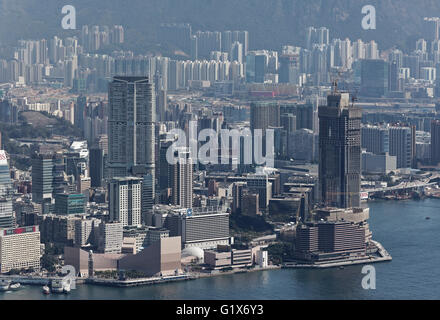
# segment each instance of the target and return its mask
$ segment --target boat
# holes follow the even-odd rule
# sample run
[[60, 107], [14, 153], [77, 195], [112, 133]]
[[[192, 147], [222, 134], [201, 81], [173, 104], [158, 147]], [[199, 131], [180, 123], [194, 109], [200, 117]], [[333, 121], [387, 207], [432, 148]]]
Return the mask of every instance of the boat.
[[67, 294], [68, 293], [70, 293], [71, 289], [70, 283], [65, 283], [63, 286], [63, 292]]
[[339, 269], [344, 269], [344, 266], [339, 266]]
[[10, 284], [11, 284], [11, 280], [7, 279], [0, 279], [0, 291], [5, 291], [9, 290]]
[[18, 290], [21, 286], [21, 284], [17, 282], [18, 283], [14, 283], [9, 286], [9, 289], [12, 290]]
[[429, 217], [424, 218], [427, 220], [428, 220], [431, 218]]
[[64, 291], [63, 286], [64, 288], [62, 279], [55, 279], [51, 281], [51, 292], [54, 293], [63, 293]]
[[43, 293], [46, 294], [50, 294], [50, 288], [46, 285], [42, 287]]

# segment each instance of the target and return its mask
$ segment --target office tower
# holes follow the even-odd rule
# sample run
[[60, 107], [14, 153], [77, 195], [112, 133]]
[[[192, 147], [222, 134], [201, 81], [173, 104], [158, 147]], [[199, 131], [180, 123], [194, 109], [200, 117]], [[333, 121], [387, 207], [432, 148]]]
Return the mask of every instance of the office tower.
[[264, 210], [267, 208], [272, 195], [272, 184], [269, 180], [266, 174], [262, 175], [258, 174], [249, 174], [246, 180], [248, 190], [258, 195], [259, 204], [259, 208]]
[[123, 222], [108, 222], [110, 223], [100, 222], [97, 232], [98, 251], [102, 253], [121, 253], [121, 251], [123, 240]]
[[61, 215], [66, 215], [85, 214], [86, 210], [86, 199], [84, 194], [54, 194], [55, 202], [55, 213]]
[[123, 226], [135, 226], [141, 224], [141, 201], [142, 179], [134, 177], [116, 177], [111, 180], [109, 184], [109, 213], [110, 221], [117, 221], [121, 222]]
[[242, 206], [243, 202], [242, 201], [246, 186], [246, 183], [242, 181], [238, 181], [240, 182], [234, 182], [232, 188], [232, 198], [233, 198], [231, 210], [233, 214], [240, 213]]
[[251, 102], [250, 119], [250, 126], [252, 133], [256, 129], [262, 129], [263, 131], [271, 127], [280, 127], [280, 105], [275, 102]]
[[89, 164], [91, 183], [91, 187], [93, 188], [102, 187], [103, 183], [104, 173], [104, 154], [102, 149], [98, 147], [94, 147], [90, 149], [89, 156]]
[[389, 132], [389, 155], [397, 157], [397, 168], [411, 168], [413, 160], [412, 158], [413, 152], [413, 138], [412, 129], [409, 127], [390, 127]]
[[38, 226], [28, 226], [30, 227], [16, 228], [11, 228], [5, 229], [0, 232], [0, 273], [6, 273], [13, 269], [25, 269], [27, 270], [32, 269], [35, 271], [39, 271], [40, 267], [40, 234]]
[[157, 106], [156, 110], [157, 114], [157, 120], [160, 121], [166, 121], [166, 117], [168, 109], [167, 92], [166, 90], [158, 90], [157, 93], [157, 97], [156, 102], [157, 100]]
[[4, 150], [0, 150], [0, 228], [11, 228], [15, 227], [16, 223], [13, 210], [12, 198], [13, 190], [9, 167], [7, 160], [6, 154]]
[[389, 86], [388, 90], [391, 92], [398, 92], [403, 90], [400, 80], [400, 68], [398, 68], [398, 62], [396, 61], [392, 61], [389, 66]]
[[349, 94], [335, 92], [327, 97], [327, 106], [319, 106], [319, 180], [320, 196], [322, 204], [344, 208], [360, 206], [360, 193], [361, 155], [361, 133], [360, 126], [362, 114], [361, 109], [353, 105], [349, 105]]
[[155, 188], [153, 186], [155, 182], [153, 180], [153, 176], [150, 174], [148, 174], [143, 177], [142, 183], [141, 196], [141, 212], [142, 218], [144, 218], [146, 214], [152, 211], [154, 203], [154, 199], [155, 197], [154, 192]]
[[171, 146], [173, 142], [173, 140], [161, 140], [160, 142], [159, 157], [159, 178], [158, 176], [159, 184], [159, 190], [163, 190], [171, 187], [172, 185], [170, 166], [170, 164], [168, 163], [166, 155], [168, 150]]
[[246, 82], [251, 83], [253, 82], [262, 83], [264, 82], [264, 78], [268, 67], [269, 52], [264, 50], [260, 50], [258, 51], [253, 51], [249, 52], [246, 56]]
[[266, 71], [267, 69], [267, 56], [265, 55], [256, 55], [255, 58], [255, 82], [260, 83], [264, 83]]
[[[64, 161], [61, 154], [35, 154], [32, 159], [32, 201], [36, 203], [48, 205], [52, 200], [54, 194], [64, 192]], [[46, 213], [47, 208], [43, 208], [43, 212]]]
[[361, 95], [371, 97], [375, 97], [379, 98], [385, 96], [388, 92], [389, 65], [386, 61], [382, 60], [362, 60], [361, 67]]
[[81, 95], [77, 98], [77, 102], [74, 109], [74, 125], [82, 131], [80, 132], [84, 132], [84, 125], [85, 111], [87, 107], [87, 97], [82, 95]]
[[389, 134], [389, 126], [378, 126], [366, 125], [361, 127], [361, 145], [363, 149], [376, 155], [384, 154], [390, 151], [389, 148], [390, 139]]
[[440, 161], [440, 121], [438, 120], [433, 120], [431, 123], [431, 162], [433, 165], [437, 165]]
[[190, 151], [186, 148], [178, 148], [175, 152], [175, 156], [177, 156], [177, 162], [174, 164], [170, 164], [169, 168], [170, 170], [170, 176], [172, 192], [172, 204], [179, 206], [183, 208], [192, 208], [193, 192], [193, 166]]
[[142, 176], [148, 173], [152, 174], [154, 180], [155, 163], [154, 159], [155, 151], [155, 114], [156, 116], [154, 85], [147, 77], [119, 77], [117, 75], [109, 85], [109, 111], [108, 126], [109, 142], [108, 146], [109, 150], [109, 173], [111, 177], [136, 175]]

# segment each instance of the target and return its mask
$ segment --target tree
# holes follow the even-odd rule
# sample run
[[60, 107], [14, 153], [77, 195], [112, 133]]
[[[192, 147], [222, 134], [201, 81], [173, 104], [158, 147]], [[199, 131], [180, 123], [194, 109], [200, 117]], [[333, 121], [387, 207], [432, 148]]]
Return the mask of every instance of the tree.
[[54, 256], [46, 254], [44, 254], [41, 259], [41, 266], [49, 272], [55, 272], [56, 270], [56, 265], [58, 262], [58, 261]]

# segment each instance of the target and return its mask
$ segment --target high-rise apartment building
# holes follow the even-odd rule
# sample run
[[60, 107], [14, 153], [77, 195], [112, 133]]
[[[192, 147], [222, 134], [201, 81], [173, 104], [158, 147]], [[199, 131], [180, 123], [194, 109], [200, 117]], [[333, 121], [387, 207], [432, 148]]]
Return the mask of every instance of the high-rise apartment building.
[[142, 178], [130, 177], [116, 177], [111, 180], [109, 184], [109, 211], [110, 221], [117, 221], [121, 222], [123, 226], [135, 226], [141, 224], [141, 200]]
[[271, 127], [280, 127], [280, 105], [275, 102], [254, 102], [251, 104], [250, 117], [250, 127], [252, 132], [256, 129], [260, 129], [265, 130]]
[[179, 148], [175, 151], [177, 156], [178, 161], [176, 163], [169, 166], [171, 182], [172, 194], [172, 204], [180, 206], [183, 208], [192, 208], [193, 194], [193, 166], [190, 151], [186, 148]]
[[413, 132], [412, 128], [408, 127], [390, 127], [389, 136], [390, 144], [389, 151], [389, 155], [397, 157], [397, 168], [411, 168], [413, 163], [413, 138]]
[[349, 104], [349, 94], [335, 92], [327, 97], [327, 106], [319, 106], [319, 180], [320, 196], [322, 204], [344, 208], [360, 206], [360, 185], [361, 163], [361, 131], [360, 127], [362, 114], [361, 109]]
[[110, 177], [127, 176], [142, 176], [146, 174], [151, 174], [155, 182], [155, 118], [156, 114], [155, 105], [155, 95], [154, 84], [146, 77], [119, 77], [117, 75], [109, 85], [109, 112], [108, 127], [109, 141], [108, 145], [109, 153], [108, 163]]
[[98, 251], [104, 253], [121, 253], [121, 251], [123, 240], [123, 226], [121, 222], [113, 222], [107, 223], [101, 222], [99, 225], [97, 232], [98, 232]]
[[362, 140], [361, 143], [362, 148], [371, 153], [378, 155], [383, 154], [389, 151], [389, 126], [378, 126], [366, 125], [362, 126], [361, 133]]

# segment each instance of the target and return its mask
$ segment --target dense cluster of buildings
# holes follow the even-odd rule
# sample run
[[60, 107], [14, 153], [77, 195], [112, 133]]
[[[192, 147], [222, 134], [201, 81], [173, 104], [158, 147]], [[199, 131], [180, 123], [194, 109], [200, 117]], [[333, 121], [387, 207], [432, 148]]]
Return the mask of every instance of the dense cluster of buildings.
[[[236, 237], [237, 231], [275, 224], [276, 238], [293, 244], [295, 260], [309, 264], [323, 264], [367, 258], [379, 250], [368, 226], [369, 210], [362, 203], [362, 183], [366, 181], [386, 187], [391, 175], [425, 166], [434, 170], [440, 164], [440, 103], [435, 100], [440, 52], [439, 38], [417, 40], [415, 52], [407, 53], [394, 49], [381, 54], [375, 41], [331, 39], [329, 28], [307, 27], [304, 47], [285, 45], [279, 50], [251, 50], [248, 31], [192, 31], [190, 24], [164, 24], [159, 27], [158, 40], [176, 52], [173, 59], [157, 55], [136, 55], [132, 52], [116, 51], [107, 54], [97, 53], [109, 45], [124, 43], [123, 27], [83, 27], [79, 38], [21, 41], [11, 61], [0, 61], [0, 82], [8, 83], [4, 97], [0, 97], [0, 121], [5, 124], [21, 124], [20, 113], [25, 111], [44, 112], [65, 119], [78, 129], [83, 139], [55, 136], [51, 139], [13, 140], [21, 145], [32, 144], [31, 166], [28, 171], [8, 167], [15, 155], [0, 151], [0, 273], [16, 269], [40, 269], [40, 257], [46, 247], [62, 247], [64, 264], [72, 264], [81, 275], [93, 277], [96, 272], [107, 270], [138, 270], [149, 276], [181, 274], [183, 265], [201, 264], [211, 270], [268, 266], [267, 240], [257, 245]], [[66, 87], [71, 95], [69, 101], [42, 101], [14, 95], [14, 88]], [[223, 143], [223, 131], [239, 133], [235, 144]], [[274, 148], [273, 161], [269, 166], [271, 142]], [[101, 95], [92, 96], [92, 92], [107, 92], [107, 99]], [[262, 144], [253, 133], [262, 131]], [[211, 161], [201, 161], [203, 150]], [[204, 130], [210, 132], [209, 139], [202, 139]]]

